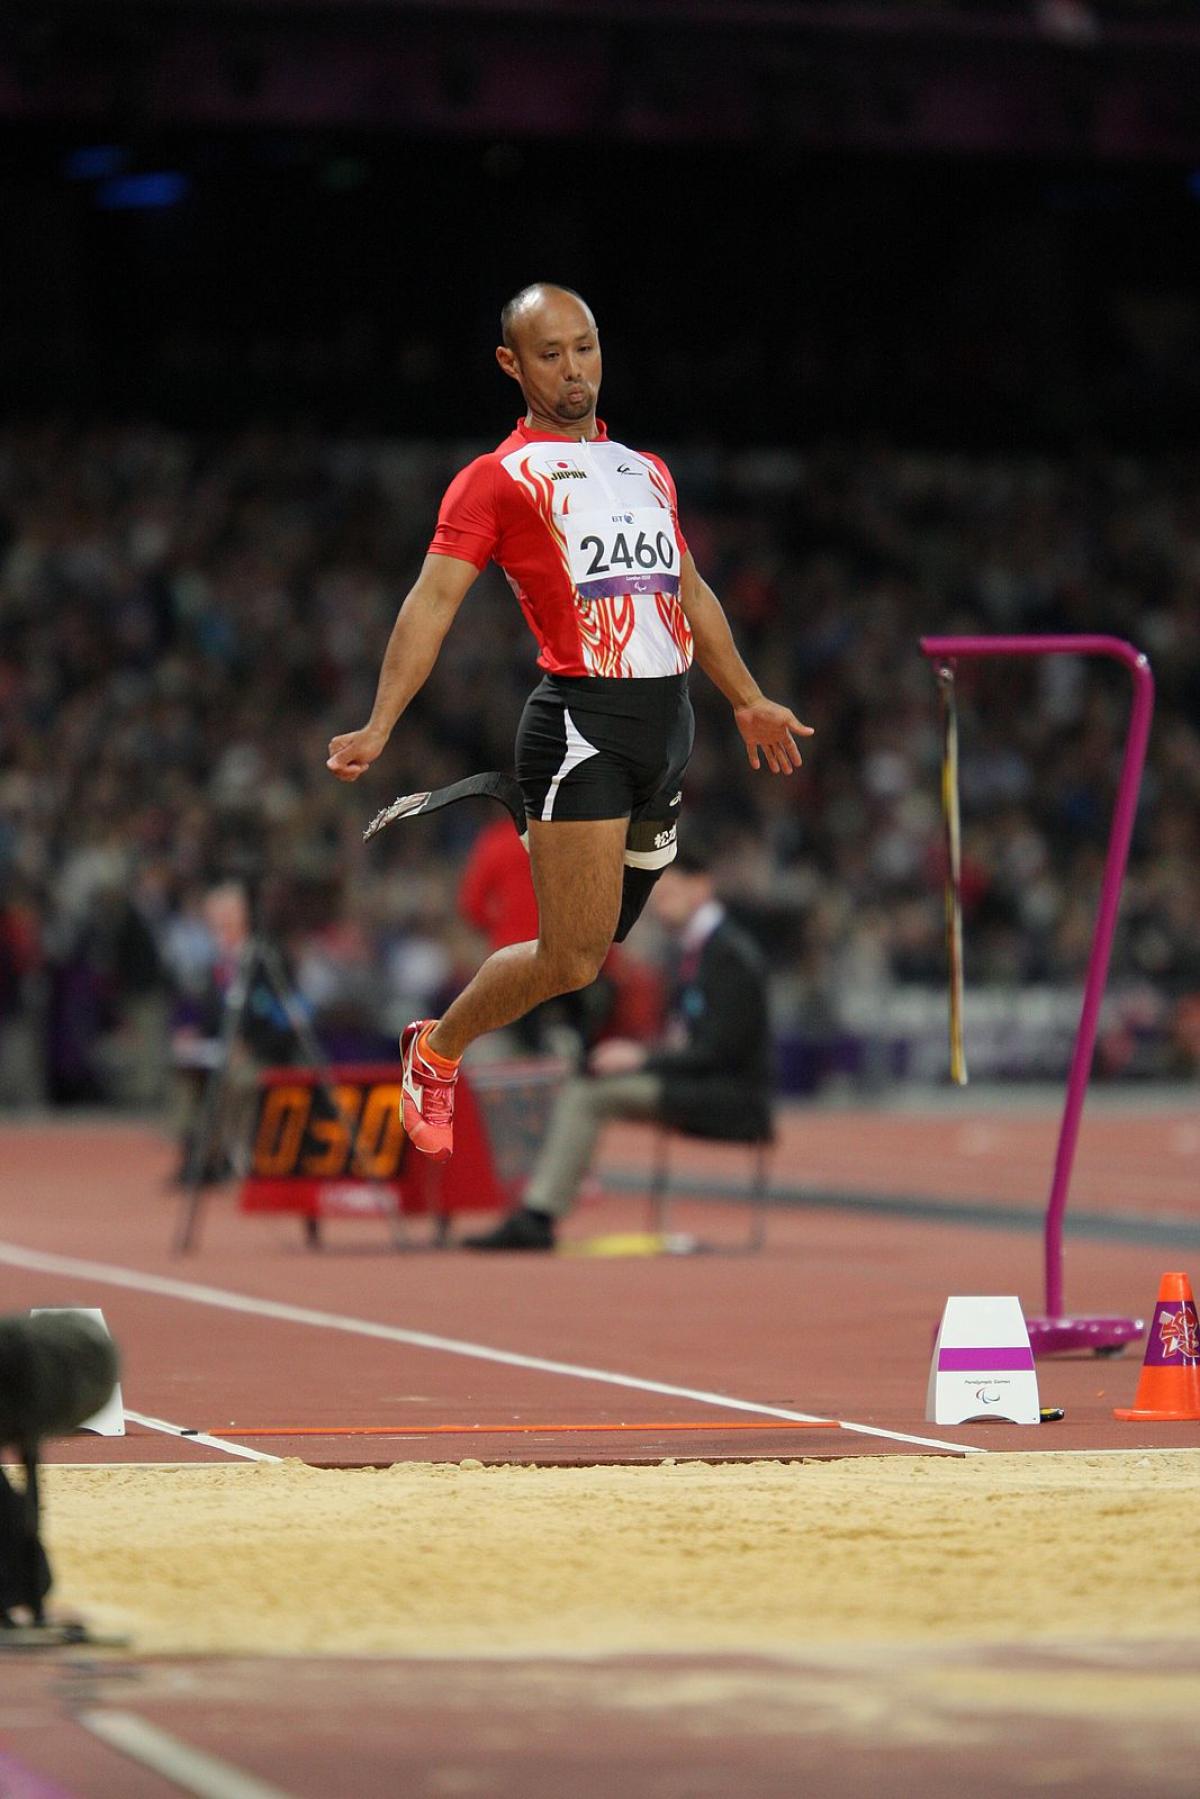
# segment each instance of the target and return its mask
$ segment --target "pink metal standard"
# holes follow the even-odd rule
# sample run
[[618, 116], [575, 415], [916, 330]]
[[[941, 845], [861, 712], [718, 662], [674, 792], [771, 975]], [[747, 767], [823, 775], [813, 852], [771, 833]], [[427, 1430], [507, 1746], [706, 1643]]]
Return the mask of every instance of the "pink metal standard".
[[1133, 703], [1115, 804], [1079, 1024], [1071, 1061], [1044, 1229], [1046, 1316], [1027, 1320], [1035, 1354], [1046, 1355], [1085, 1350], [1111, 1354], [1143, 1334], [1143, 1319], [1064, 1315], [1063, 1284], [1063, 1224], [1086, 1090], [1092, 1065], [1100, 1009], [1107, 977], [1120, 895], [1132, 835], [1154, 703], [1154, 682], [1147, 657], [1126, 641], [1109, 635], [1062, 635], [925, 637], [919, 641], [923, 655], [938, 664], [979, 657], [1070, 655], [1107, 656], [1127, 666], [1133, 681]]

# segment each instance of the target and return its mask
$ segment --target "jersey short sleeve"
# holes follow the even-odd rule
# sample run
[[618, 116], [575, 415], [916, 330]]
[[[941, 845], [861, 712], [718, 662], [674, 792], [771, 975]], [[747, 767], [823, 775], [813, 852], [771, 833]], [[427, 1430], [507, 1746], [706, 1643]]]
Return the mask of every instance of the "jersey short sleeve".
[[482, 570], [494, 554], [499, 534], [496, 495], [496, 463], [492, 456], [483, 456], [468, 465], [455, 476], [441, 502], [436, 529], [429, 547], [429, 553], [459, 558]]
[[679, 520], [678, 499], [675, 483], [668, 467], [661, 457], [651, 452], [640, 452], [646, 461], [652, 464], [661, 477], [669, 496], [672, 521], [677, 542], [681, 556], [687, 555], [688, 545]]

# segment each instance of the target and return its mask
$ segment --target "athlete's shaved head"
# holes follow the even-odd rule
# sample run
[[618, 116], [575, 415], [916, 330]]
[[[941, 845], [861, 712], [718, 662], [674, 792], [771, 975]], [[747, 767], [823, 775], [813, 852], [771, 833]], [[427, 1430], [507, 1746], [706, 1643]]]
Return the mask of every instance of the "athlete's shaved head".
[[511, 298], [502, 309], [500, 316], [501, 335], [503, 343], [510, 348], [514, 347], [514, 328], [525, 315], [540, 307], [541, 303], [553, 297], [565, 297], [578, 303], [594, 327], [595, 321], [591, 309], [576, 290], [557, 284], [538, 281], [527, 285]]
[[577, 291], [551, 283], [535, 282], [522, 289], [503, 307], [500, 320], [503, 340], [495, 352], [501, 369], [520, 385], [527, 405], [527, 422], [544, 431], [589, 437], [596, 434], [595, 411], [601, 380], [601, 360], [595, 317]]

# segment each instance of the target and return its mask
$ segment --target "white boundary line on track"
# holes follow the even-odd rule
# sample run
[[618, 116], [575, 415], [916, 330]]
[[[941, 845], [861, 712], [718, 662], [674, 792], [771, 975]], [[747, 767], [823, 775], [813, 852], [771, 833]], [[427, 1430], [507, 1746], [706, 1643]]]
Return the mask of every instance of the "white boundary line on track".
[[78, 1712], [74, 1715], [80, 1725], [111, 1748], [160, 1775], [195, 1799], [291, 1799], [282, 1789], [261, 1780], [208, 1753], [196, 1749], [129, 1711], [104, 1708]]
[[228, 1440], [214, 1437], [202, 1432], [189, 1429], [165, 1420], [135, 1411], [125, 1406], [125, 1416], [144, 1427], [206, 1447], [220, 1450], [233, 1457], [257, 1461], [278, 1462], [280, 1457]]
[[[252, 1296], [128, 1268], [28, 1249], [0, 1240], [0, 1264], [84, 1280], [253, 1316], [339, 1332], [466, 1358], [691, 1401], [712, 1407], [800, 1423], [820, 1423], [821, 1415], [759, 1403], [719, 1393], [498, 1349], [490, 1346]], [[957, 1456], [991, 1453], [980, 1446], [949, 1442], [838, 1419], [841, 1429], [857, 1435], [930, 1449]]]

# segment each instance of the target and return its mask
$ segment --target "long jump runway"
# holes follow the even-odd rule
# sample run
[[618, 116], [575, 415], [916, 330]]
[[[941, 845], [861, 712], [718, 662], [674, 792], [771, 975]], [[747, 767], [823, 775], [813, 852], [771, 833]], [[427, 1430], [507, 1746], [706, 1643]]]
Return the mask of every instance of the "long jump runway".
[[[212, 1203], [199, 1252], [184, 1259], [168, 1253], [175, 1205], [163, 1187], [169, 1148], [144, 1128], [27, 1126], [6, 1131], [0, 1192], [0, 1309], [62, 1304], [102, 1305], [125, 1354], [128, 1407], [163, 1426], [230, 1437], [201, 1444], [142, 1423], [121, 1443], [78, 1440], [55, 1451], [62, 1459], [205, 1460], [242, 1450], [331, 1464], [460, 1458], [581, 1462], [723, 1456], [1187, 1446], [1198, 1441], [1194, 1427], [1116, 1425], [1111, 1409], [1132, 1402], [1139, 1357], [1067, 1359], [1043, 1366], [1043, 1400], [1067, 1412], [1054, 1427], [939, 1430], [922, 1422], [932, 1331], [949, 1292], [1019, 1292], [1028, 1311], [1040, 1310], [1040, 1243], [986, 1201], [990, 1142], [999, 1188], [1011, 1180], [1005, 1130], [1049, 1136], [1049, 1121], [968, 1124], [959, 1196], [980, 1209], [977, 1225], [905, 1214], [903, 1197], [927, 1175], [936, 1201], [956, 1171], [929, 1119], [874, 1114], [792, 1119], [776, 1181], [804, 1170], [804, 1136], [822, 1137], [821, 1183], [893, 1200], [896, 1210], [781, 1209], [772, 1217], [768, 1254], [619, 1259], [388, 1252], [377, 1223], [335, 1225], [328, 1251], [307, 1252], [294, 1222], [236, 1215], [226, 1194]], [[1067, 1296], [1080, 1311], [1149, 1313], [1162, 1269], [1189, 1254], [1188, 1233], [1200, 1224], [1200, 1135], [1188, 1119], [1121, 1117], [1119, 1146], [1130, 1170], [1128, 1211], [1116, 1211], [1106, 1124], [1098, 1167], [1104, 1207], [1088, 1206], [1089, 1164], [1081, 1163], [1081, 1213], [1147, 1225], [1147, 1241], [1080, 1239], [1068, 1243]], [[683, 1200], [673, 1207], [673, 1228], [734, 1243], [743, 1225], [737, 1207]], [[583, 1210], [571, 1224], [574, 1238], [639, 1228], [641, 1205], [621, 1191]], [[637, 1177], [638, 1137], [628, 1132], [613, 1147], [622, 1185]], [[1152, 1227], [1156, 1181], [1167, 1198], [1156, 1217], [1177, 1222], [1179, 1249]], [[846, 1146], [841, 1170], [829, 1167], [834, 1129]], [[1172, 1132], [1185, 1150], [1163, 1157]]]
[[[1141, 1356], [1043, 1363], [1042, 1398], [1067, 1416], [1041, 1428], [926, 1426], [922, 1407], [932, 1333], [947, 1293], [1014, 1291], [1040, 1309], [1040, 1244], [1032, 1229], [1052, 1117], [963, 1117], [951, 1131], [923, 1115], [794, 1115], [772, 1181], [781, 1194], [765, 1254], [611, 1259], [388, 1252], [379, 1224], [343, 1224], [314, 1255], [290, 1221], [242, 1217], [218, 1194], [196, 1256], [172, 1257], [167, 1145], [139, 1126], [25, 1124], [5, 1131], [0, 1189], [0, 1312], [56, 1304], [101, 1305], [123, 1350], [128, 1436], [51, 1445], [48, 1527], [64, 1600], [94, 1600], [102, 1623], [120, 1628], [122, 1568], [157, 1591], [158, 1613], [130, 1611], [134, 1655], [3, 1662], [0, 1678], [0, 1792], [8, 1799], [193, 1792], [243, 1799], [330, 1794], [642, 1795], [1059, 1792], [1192, 1794], [1200, 1737], [1194, 1699], [1200, 1644], [1185, 1612], [1152, 1596], [1196, 1589], [1194, 1498], [1200, 1425], [1120, 1426], [1111, 1408], [1131, 1402]], [[1149, 1313], [1161, 1271], [1193, 1256], [1200, 1138], [1184, 1110], [1086, 1126], [1075, 1199], [1087, 1233], [1068, 1241], [1067, 1297], [1081, 1310]], [[572, 1221], [571, 1238], [640, 1228], [646, 1139], [625, 1131], [607, 1151], [613, 1190]], [[1055, 1483], [1099, 1532], [1095, 1554], [1067, 1535], [1039, 1566], [1038, 1519]], [[929, 1521], [877, 1641], [867, 1614], [891, 1575], [889, 1533], [920, 1514]], [[745, 1223], [736, 1206], [683, 1197], [672, 1228], [733, 1242]], [[163, 1503], [135, 1542], [120, 1537], [124, 1479], [149, 1482]], [[609, 1625], [604, 1589], [642, 1601], [649, 1657]], [[678, 1158], [680, 1184], [706, 1194], [724, 1170], [693, 1149]], [[1145, 1579], [1147, 1604], [1127, 1621], [1103, 1597], [1103, 1569], [1114, 1592]], [[559, 1602], [547, 1566], [593, 1581], [592, 1599]], [[340, 1513], [319, 1483], [370, 1480]], [[1009, 1583], [1021, 1571], [1035, 1581], [1031, 1620]], [[239, 1604], [258, 1611], [257, 1635], [240, 1633]], [[525, 1575], [506, 1584], [496, 1570], [515, 1555]], [[325, 1561], [345, 1533], [358, 1559]], [[934, 1473], [952, 1489], [934, 1503], [923, 1485]], [[225, 1544], [215, 1575], [198, 1545]], [[217, 1600], [216, 1622], [197, 1622], [204, 1597]], [[96, 1526], [96, 1578], [82, 1548]], [[300, 1511], [276, 1509], [289, 1482]], [[562, 1623], [539, 1647], [538, 1619]]]

